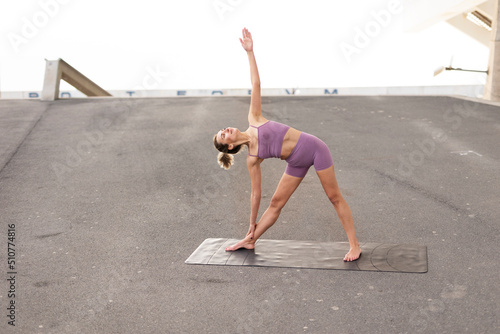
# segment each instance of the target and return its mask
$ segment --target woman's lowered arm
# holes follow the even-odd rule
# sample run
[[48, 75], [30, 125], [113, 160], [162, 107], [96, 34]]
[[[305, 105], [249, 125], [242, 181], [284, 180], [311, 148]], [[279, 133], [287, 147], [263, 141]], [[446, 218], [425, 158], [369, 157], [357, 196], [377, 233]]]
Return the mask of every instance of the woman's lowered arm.
[[256, 157], [247, 156], [247, 165], [250, 176], [251, 182], [251, 203], [250, 226], [247, 235], [250, 235], [253, 239], [253, 234], [256, 227], [257, 217], [259, 209], [261, 197], [261, 173], [260, 164], [262, 160]]

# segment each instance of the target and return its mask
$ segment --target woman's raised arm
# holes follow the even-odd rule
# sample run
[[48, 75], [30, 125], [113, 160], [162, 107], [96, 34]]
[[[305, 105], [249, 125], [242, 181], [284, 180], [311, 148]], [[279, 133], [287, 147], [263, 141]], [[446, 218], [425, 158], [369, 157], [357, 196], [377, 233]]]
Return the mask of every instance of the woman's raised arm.
[[258, 70], [255, 58], [253, 51], [253, 42], [251, 34], [245, 27], [242, 32], [243, 35], [240, 41], [248, 56], [250, 67], [252, 88], [250, 108], [248, 117], [249, 123], [260, 122], [262, 117], [261, 112], [261, 96], [260, 79]]

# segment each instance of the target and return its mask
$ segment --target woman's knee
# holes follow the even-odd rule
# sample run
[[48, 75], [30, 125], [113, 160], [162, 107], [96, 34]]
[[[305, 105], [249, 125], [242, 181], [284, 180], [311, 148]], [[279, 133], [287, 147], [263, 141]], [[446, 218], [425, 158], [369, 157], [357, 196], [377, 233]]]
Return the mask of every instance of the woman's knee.
[[286, 202], [281, 198], [278, 196], [273, 196], [270, 202], [270, 208], [277, 210], [281, 210], [284, 206]]
[[330, 201], [334, 206], [338, 206], [343, 200], [344, 202], [344, 200], [340, 192], [330, 192], [332, 193], [328, 193], [327, 195]]

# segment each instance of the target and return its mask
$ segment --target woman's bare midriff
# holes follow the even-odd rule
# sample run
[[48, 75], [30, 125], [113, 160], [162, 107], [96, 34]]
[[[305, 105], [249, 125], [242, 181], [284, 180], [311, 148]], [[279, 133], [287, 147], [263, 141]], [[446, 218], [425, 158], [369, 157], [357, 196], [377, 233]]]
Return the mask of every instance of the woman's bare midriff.
[[284, 137], [283, 142], [281, 153], [281, 158], [282, 160], [286, 160], [292, 152], [294, 148], [298, 141], [301, 131], [297, 130], [293, 128], [289, 128]]

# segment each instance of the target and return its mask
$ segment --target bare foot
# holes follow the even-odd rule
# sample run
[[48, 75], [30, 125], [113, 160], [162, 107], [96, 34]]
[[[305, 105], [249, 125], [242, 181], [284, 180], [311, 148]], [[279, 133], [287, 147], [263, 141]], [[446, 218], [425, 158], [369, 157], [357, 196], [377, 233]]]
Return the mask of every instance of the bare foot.
[[234, 251], [241, 248], [250, 249], [254, 249], [255, 246], [253, 241], [250, 241], [250, 239], [245, 238], [234, 245], [226, 248], [226, 251]]
[[351, 247], [349, 252], [345, 255], [344, 260], [344, 261], [349, 262], [358, 260], [361, 255], [362, 252], [360, 247], [358, 246], [356, 247]]

